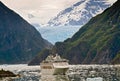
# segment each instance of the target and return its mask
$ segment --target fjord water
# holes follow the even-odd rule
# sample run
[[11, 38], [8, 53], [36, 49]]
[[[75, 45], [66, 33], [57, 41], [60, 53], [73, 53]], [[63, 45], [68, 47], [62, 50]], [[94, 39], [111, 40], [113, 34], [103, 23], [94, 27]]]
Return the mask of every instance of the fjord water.
[[[7, 80], [8, 81], [12, 81], [10, 80], [15, 81], [120, 81], [120, 65], [70, 65], [70, 67], [67, 73], [67, 75], [41, 75], [40, 68], [40, 66], [27, 66], [27, 64], [20, 64], [16, 65], [0, 65], [0, 69], [9, 70], [15, 73], [16, 74], [20, 74], [20, 77], [12, 78], [7, 78]], [[3, 79], [1, 80], [0, 78], [0, 81], [6, 81], [5, 79]]]

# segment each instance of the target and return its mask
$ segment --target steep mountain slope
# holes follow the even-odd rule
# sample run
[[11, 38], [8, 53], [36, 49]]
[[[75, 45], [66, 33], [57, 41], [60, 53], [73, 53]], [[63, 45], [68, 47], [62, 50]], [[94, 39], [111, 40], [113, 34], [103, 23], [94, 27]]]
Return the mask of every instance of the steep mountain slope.
[[7, 63], [7, 64], [10, 63], [26, 63], [34, 57], [32, 56], [34, 56], [44, 48], [51, 46], [51, 44], [49, 43], [41, 37], [40, 33], [31, 25], [28, 23], [26, 21], [13, 11], [8, 8], [1, 2], [0, 3], [0, 64]]
[[[112, 1], [108, 0], [80, 0], [79, 2], [66, 9], [62, 11], [55, 17], [51, 19], [50, 20], [48, 23], [49, 26], [58, 26], [63, 25], [61, 26], [70, 25], [81, 25], [81, 26], [88, 22], [91, 18], [100, 13], [111, 5], [113, 3], [109, 3]], [[116, 0], [114, 0], [115, 3]]]
[[66, 41], [59, 43], [60, 42], [56, 43], [56, 44], [53, 50], [57, 52], [63, 56], [64, 57], [70, 60], [70, 63], [88, 63], [86, 64], [95, 63], [101, 64], [112, 63], [114, 61], [115, 64], [114, 58], [116, 61], [119, 57], [120, 58], [118, 54], [119, 54], [120, 50], [120, 13], [120, 0], [118, 0], [113, 6], [107, 9], [101, 14], [93, 18], [84, 26], [70, 39], [67, 39]]
[[51, 51], [48, 49], [44, 49], [34, 57], [28, 64], [29, 65], [40, 65], [41, 62], [46, 59], [49, 54], [51, 54]]
[[[118, 0], [113, 6], [107, 9], [101, 14], [100, 14], [93, 18], [77, 32], [73, 37], [68, 39], [63, 42], [57, 42], [53, 48], [52, 51], [53, 54], [57, 53], [61, 55], [63, 57], [69, 59], [70, 63], [75, 64], [82, 64], [80, 63], [87, 64], [109, 64], [113, 63], [116, 64], [120, 63], [120, 0]], [[45, 55], [41, 53], [40, 55]]]
[[112, 63], [115, 64], [120, 64], [120, 51], [114, 59], [113, 59]]

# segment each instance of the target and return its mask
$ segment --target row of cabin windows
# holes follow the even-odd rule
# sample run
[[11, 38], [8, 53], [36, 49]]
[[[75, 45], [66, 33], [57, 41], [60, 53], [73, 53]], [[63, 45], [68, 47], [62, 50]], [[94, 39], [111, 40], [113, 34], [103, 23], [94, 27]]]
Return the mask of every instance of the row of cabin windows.
[[52, 67], [50, 66], [43, 66], [40, 68], [45, 69], [52, 69]]

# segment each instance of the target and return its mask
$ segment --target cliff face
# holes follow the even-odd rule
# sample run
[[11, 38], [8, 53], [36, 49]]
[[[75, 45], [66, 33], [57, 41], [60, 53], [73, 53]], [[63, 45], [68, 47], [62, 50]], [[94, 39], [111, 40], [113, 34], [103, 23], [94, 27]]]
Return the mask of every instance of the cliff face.
[[[120, 62], [120, 27], [120, 0], [118, 0], [114, 5], [107, 9], [101, 14], [100, 14], [95, 17], [94, 17], [85, 25], [71, 38], [69, 38], [63, 42], [57, 42], [51, 51], [52, 51], [53, 54], [57, 53], [61, 55], [63, 57], [67, 59], [68, 59], [71, 64], [112, 64], [110, 63], [119, 64]], [[41, 52], [39, 56], [41, 56], [38, 58], [40, 58], [46, 55], [46, 54], [45, 50], [44, 52]], [[40, 60], [39, 62], [41, 62]], [[34, 62], [33, 63], [34, 65]]]
[[7, 63], [7, 64], [10, 63], [26, 63], [31, 60], [34, 56], [44, 48], [52, 46], [51, 45], [51, 44], [42, 38], [39, 32], [31, 25], [22, 18], [17, 14], [13, 11], [8, 8], [1, 2], [0, 3], [0, 64]]
[[60, 54], [64, 57], [70, 60], [70, 63], [77, 64], [81, 63], [86, 64], [92, 64], [90, 63], [101, 64], [116, 63], [116, 62], [120, 63], [120, 61], [118, 59], [120, 58], [118, 54], [119, 54], [120, 48], [120, 0], [118, 0], [113, 6], [107, 9], [101, 14], [100, 14], [93, 18], [77, 32], [72, 38], [68, 39], [63, 42], [57, 42], [53, 49], [54, 52], [58, 52]]

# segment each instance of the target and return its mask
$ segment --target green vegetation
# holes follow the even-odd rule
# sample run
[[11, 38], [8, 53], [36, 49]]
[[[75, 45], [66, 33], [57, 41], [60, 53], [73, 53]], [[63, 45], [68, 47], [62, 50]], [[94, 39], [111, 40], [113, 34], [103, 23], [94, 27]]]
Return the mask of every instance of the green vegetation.
[[120, 64], [120, 54], [119, 52], [113, 60], [112, 63], [115, 64]]
[[[107, 9], [101, 14], [97, 15], [99, 16], [94, 17], [85, 25], [71, 38], [68, 39], [63, 42], [57, 42], [53, 48], [52, 51], [53, 54], [56, 53], [60, 54], [63, 57], [67, 59], [68, 59], [71, 64], [82, 64], [80, 63], [89, 64], [109, 64], [113, 63], [113, 59], [114, 61], [115, 64], [116, 62], [114, 59], [119, 58], [120, 58], [120, 55], [118, 53], [120, 50], [120, 0], [118, 0], [114, 5]], [[118, 62], [116, 63], [120, 63], [120, 61], [116, 61]]]
[[117, 57], [120, 57], [117, 53], [120, 51], [120, 13], [120, 1], [117, 1], [114, 5], [106, 10], [101, 14], [93, 18], [84, 26], [70, 39], [68, 39], [65, 41], [60, 43], [58, 42], [53, 49], [53, 51], [55, 51], [62, 55], [64, 57], [70, 60], [70, 63], [78, 64], [79, 63], [84, 63], [91, 64], [89, 63], [105, 64], [112, 63], [112, 60]]

